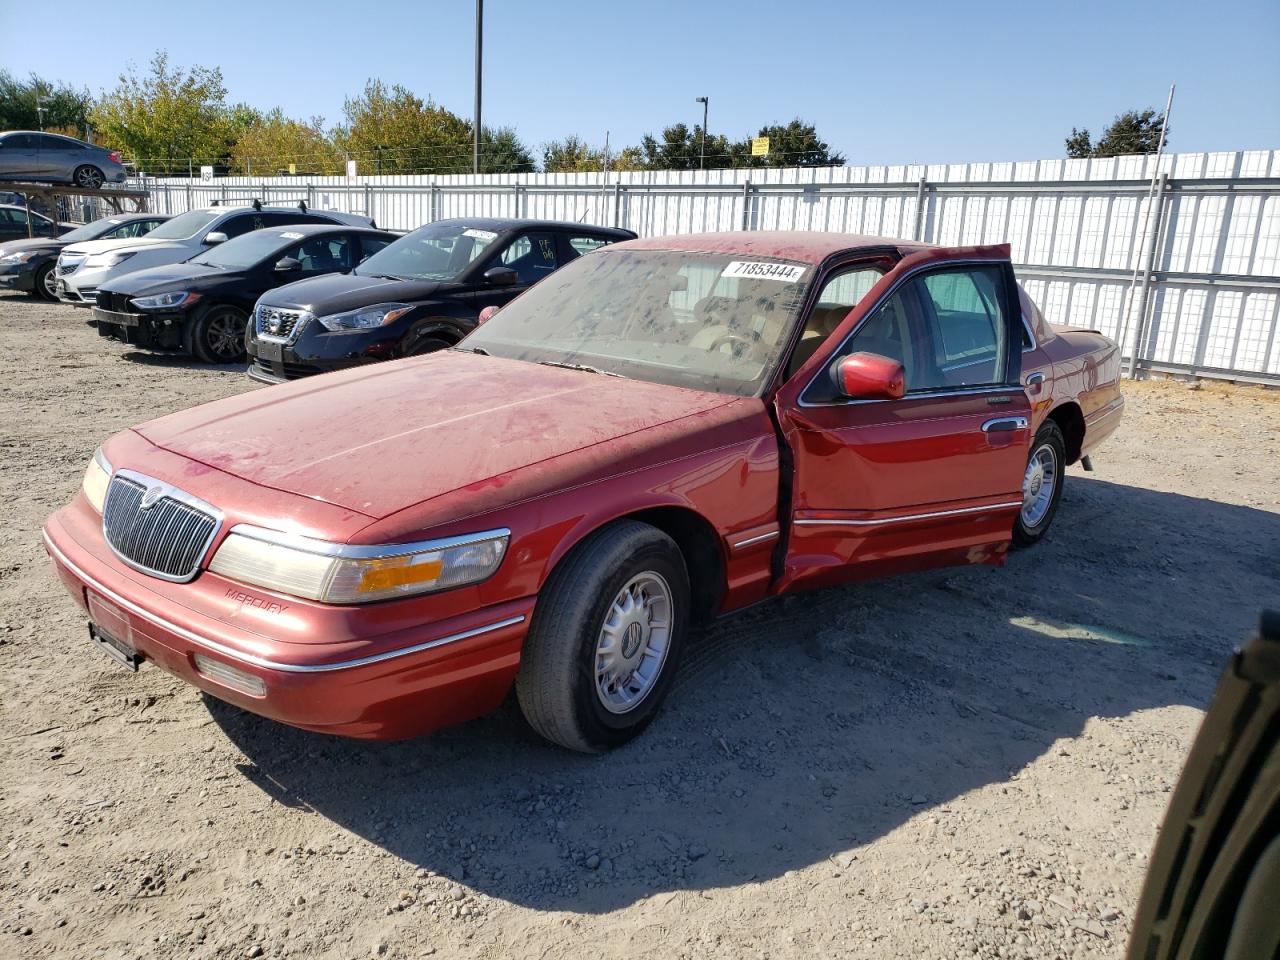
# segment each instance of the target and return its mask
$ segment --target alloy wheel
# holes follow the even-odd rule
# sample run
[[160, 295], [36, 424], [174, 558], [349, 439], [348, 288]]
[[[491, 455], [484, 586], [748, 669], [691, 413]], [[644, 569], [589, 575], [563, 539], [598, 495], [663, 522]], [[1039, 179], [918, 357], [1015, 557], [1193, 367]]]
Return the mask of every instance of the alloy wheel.
[[1046, 518], [1053, 501], [1057, 477], [1057, 453], [1050, 444], [1041, 444], [1029, 459], [1022, 486], [1023, 500], [1021, 514], [1024, 525], [1030, 529], [1038, 525]]
[[634, 576], [620, 589], [606, 613], [598, 638], [595, 659], [596, 693], [603, 707], [611, 713], [624, 714], [636, 708], [654, 688], [667, 657], [673, 626], [672, 589], [661, 575], [653, 571], [644, 571]]

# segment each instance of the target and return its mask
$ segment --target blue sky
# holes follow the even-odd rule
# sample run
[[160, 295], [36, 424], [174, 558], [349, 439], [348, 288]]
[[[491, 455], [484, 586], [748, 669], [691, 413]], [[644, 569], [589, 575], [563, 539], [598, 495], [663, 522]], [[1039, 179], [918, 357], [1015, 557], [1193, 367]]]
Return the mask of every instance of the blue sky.
[[[1178, 82], [1169, 149], [1184, 151], [1280, 148], [1280, 0], [1139, 3], [973, 2], [696, 2], [584, 0], [486, 0], [484, 122], [513, 125], [531, 146], [573, 132], [599, 144], [608, 129], [615, 148], [676, 120], [701, 121], [696, 95], [710, 96], [710, 130], [738, 138], [764, 124], [802, 116], [853, 163], [998, 161], [1058, 157], [1073, 124], [1096, 133], [1124, 108], [1162, 107], [1171, 81]], [[0, 0], [0, 65], [21, 76], [31, 71], [98, 91], [113, 84], [126, 61], [143, 66], [158, 47], [179, 63], [221, 67], [231, 99], [336, 122], [344, 99], [373, 77], [404, 85], [468, 118], [472, 110], [473, 3], [429, 0], [289, 4], [222, 2], [184, 6], [135, 0], [114, 14], [100, 13], [74, 27], [31, 31], [27, 3]]]

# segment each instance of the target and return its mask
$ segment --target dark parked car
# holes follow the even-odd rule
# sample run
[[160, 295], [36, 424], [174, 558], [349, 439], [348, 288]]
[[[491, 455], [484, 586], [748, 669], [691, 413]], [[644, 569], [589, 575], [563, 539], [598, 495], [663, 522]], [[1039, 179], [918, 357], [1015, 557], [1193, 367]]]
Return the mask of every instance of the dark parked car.
[[346, 275], [322, 277], [293, 283], [270, 292], [258, 302], [247, 344], [250, 378], [272, 383], [379, 360], [431, 352], [455, 344], [476, 326], [479, 314], [487, 306], [502, 306], [552, 271], [585, 253], [636, 236], [629, 230], [537, 220], [477, 218], [436, 221], [403, 237]]
[[122, 275], [98, 287], [93, 314], [100, 335], [150, 349], [183, 351], [211, 364], [243, 360], [246, 323], [256, 299], [279, 284], [347, 270], [398, 239], [396, 234], [362, 227], [312, 224], [293, 224], [278, 228], [264, 228], [227, 240], [184, 262], [148, 268]]
[[[58, 237], [72, 229], [72, 227], [61, 224], [45, 216], [18, 205], [0, 205], [0, 242], [36, 237], [49, 238]], [[30, 216], [30, 228], [27, 222]]]
[[1253, 960], [1280, 957], [1280, 914], [1276, 908], [1280, 882], [1280, 611], [1263, 612], [1257, 637], [1234, 654], [1202, 722], [1157, 839], [1129, 943], [1129, 960]]
[[142, 237], [169, 218], [159, 214], [136, 214], [106, 217], [81, 226], [55, 237], [42, 237], [27, 239], [24, 230], [22, 239], [4, 243], [0, 248], [0, 287], [33, 293], [46, 300], [57, 301], [55, 268], [58, 255], [63, 248], [72, 243], [94, 240], [109, 240]]
[[105, 182], [122, 183], [127, 177], [119, 153], [69, 137], [34, 131], [0, 131], [0, 180], [66, 183], [92, 190], [100, 189]]

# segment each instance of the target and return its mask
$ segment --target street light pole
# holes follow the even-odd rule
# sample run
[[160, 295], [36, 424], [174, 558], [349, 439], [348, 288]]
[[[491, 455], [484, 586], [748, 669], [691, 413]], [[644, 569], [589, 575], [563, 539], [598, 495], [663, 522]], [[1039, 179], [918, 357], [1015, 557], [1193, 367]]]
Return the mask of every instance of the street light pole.
[[699, 169], [702, 170], [705, 166], [705, 153], [709, 104], [709, 97], [703, 96], [695, 97], [695, 102], [703, 103], [704, 111], [704, 117], [701, 134], [700, 151], [700, 160]]
[[483, 23], [483, 0], [476, 0], [475, 53], [475, 83], [474, 106], [475, 114], [473, 136], [473, 173], [480, 174], [480, 140], [481, 136], [482, 64]]

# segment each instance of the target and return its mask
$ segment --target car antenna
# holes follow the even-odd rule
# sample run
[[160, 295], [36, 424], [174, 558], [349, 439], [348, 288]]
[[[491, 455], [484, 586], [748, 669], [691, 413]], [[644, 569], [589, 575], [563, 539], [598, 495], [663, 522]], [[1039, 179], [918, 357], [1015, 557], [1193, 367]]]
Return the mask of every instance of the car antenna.
[[299, 200], [298, 207], [301, 212], [307, 212], [307, 205], [305, 200]]
[[259, 213], [262, 209], [262, 204], [261, 199], [255, 198], [252, 203], [253, 209]]

